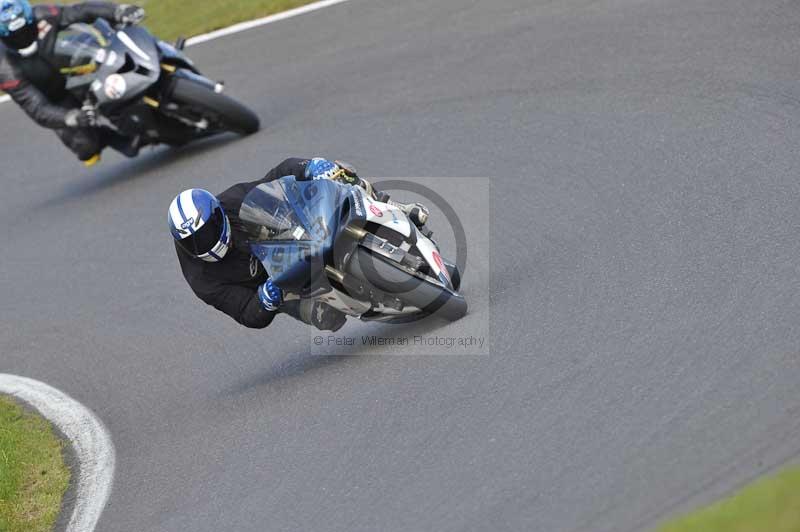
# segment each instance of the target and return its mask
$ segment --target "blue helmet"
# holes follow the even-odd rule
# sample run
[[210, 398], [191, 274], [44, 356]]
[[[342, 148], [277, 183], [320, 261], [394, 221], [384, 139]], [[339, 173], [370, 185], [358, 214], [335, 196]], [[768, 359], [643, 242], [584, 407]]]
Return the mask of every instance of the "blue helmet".
[[35, 52], [37, 47], [38, 30], [34, 21], [33, 9], [27, 0], [0, 0], [0, 39], [9, 47], [18, 51], [24, 55], [29, 55]]
[[230, 248], [232, 240], [230, 222], [219, 201], [214, 195], [204, 189], [189, 189], [179, 194], [172, 202], [169, 209], [168, 222], [172, 235], [180, 247], [192, 256], [207, 262], [216, 262], [222, 260]]

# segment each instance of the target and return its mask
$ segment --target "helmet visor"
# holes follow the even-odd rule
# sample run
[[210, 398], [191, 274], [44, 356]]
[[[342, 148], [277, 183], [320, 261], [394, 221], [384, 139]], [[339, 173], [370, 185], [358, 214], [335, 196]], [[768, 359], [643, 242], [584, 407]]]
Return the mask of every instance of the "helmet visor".
[[29, 47], [37, 40], [38, 32], [35, 24], [26, 24], [26, 25], [2, 38], [3, 42], [12, 49], [21, 50]]
[[178, 245], [190, 254], [196, 257], [209, 253], [220, 241], [225, 223], [224, 215], [221, 209], [216, 208], [209, 220], [199, 229], [189, 236], [177, 241]]

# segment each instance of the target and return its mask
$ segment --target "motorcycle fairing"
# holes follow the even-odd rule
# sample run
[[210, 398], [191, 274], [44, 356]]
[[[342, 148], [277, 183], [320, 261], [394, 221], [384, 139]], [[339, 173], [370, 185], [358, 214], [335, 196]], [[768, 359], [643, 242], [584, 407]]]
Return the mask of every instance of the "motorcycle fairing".
[[398, 233], [407, 238], [412, 235], [411, 225], [406, 215], [399, 209], [389, 204], [377, 201], [369, 197], [360, 187], [359, 189], [365, 209], [366, 221], [380, 225]]
[[167, 42], [159, 40], [157, 44], [161, 59], [161, 61], [188, 69], [195, 73], [198, 73], [194, 63], [184, 52]]
[[437, 277], [444, 287], [454, 291], [453, 283], [447, 270], [443, 260], [435, 244], [428, 238], [420, 234], [414, 226], [414, 230], [417, 234], [417, 239], [416, 246], [419, 251], [427, 263], [431, 270]]
[[61, 70], [67, 77], [67, 89], [72, 91], [87, 86], [101, 108], [129, 101], [145, 92], [149, 87], [158, 81], [160, 74], [160, 54], [150, 34], [143, 28], [132, 26], [116, 31], [104, 19], [98, 19], [93, 25], [74, 24], [59, 34], [56, 45], [56, 58]]
[[443, 260], [435, 244], [428, 238], [421, 234], [400, 209], [389, 204], [373, 200], [360, 188], [354, 187], [352, 194], [358, 197], [363, 206], [364, 220], [380, 225], [385, 228], [398, 233], [404, 237], [411, 245], [415, 246], [430, 268], [442, 285], [452, 290], [453, 285]]

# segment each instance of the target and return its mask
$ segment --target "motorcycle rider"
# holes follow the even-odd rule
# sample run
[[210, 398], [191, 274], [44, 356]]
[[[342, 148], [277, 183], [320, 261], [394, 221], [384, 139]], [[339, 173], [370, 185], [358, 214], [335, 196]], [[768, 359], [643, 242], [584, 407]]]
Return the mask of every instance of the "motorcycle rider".
[[[245, 197], [255, 186], [286, 176], [293, 176], [298, 180], [321, 179], [334, 179], [365, 188], [370, 195], [374, 194], [371, 184], [357, 176], [353, 168], [338, 161], [332, 162], [322, 158], [304, 159], [290, 157], [268, 172], [264, 178], [253, 182], [236, 184], [217, 196], [203, 189], [190, 189], [182, 192], [170, 203], [168, 222], [184, 277], [196, 295], [206, 303], [227, 314], [241, 324], [252, 329], [268, 327], [279, 310], [320, 329], [336, 331], [345, 324], [345, 315], [326, 304], [314, 301], [284, 301], [282, 290], [272, 282], [260, 261], [250, 252], [239, 217], [240, 208]], [[390, 202], [408, 214], [415, 224], [422, 226], [427, 218], [427, 209], [418, 203], [406, 204]]]
[[74, 23], [92, 23], [100, 17], [118, 25], [139, 24], [146, 14], [140, 6], [102, 2], [88, 2], [67, 6], [41, 5], [31, 6], [28, 0], [0, 0], [0, 67], [0, 89], [6, 92], [40, 126], [54, 130], [64, 144], [88, 165], [96, 163], [103, 149], [109, 146], [132, 158], [138, 153], [138, 140], [124, 137], [109, 128], [98, 127], [95, 109], [90, 105], [83, 106], [66, 91], [66, 77], [54, 66], [53, 54], [58, 32]]

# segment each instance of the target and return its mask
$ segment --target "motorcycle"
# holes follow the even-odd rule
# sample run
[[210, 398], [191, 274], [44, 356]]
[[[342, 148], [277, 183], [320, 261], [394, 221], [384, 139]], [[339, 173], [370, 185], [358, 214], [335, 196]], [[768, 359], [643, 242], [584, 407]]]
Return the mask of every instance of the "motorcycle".
[[99, 19], [93, 24], [75, 24], [58, 33], [55, 48], [55, 65], [66, 78], [66, 89], [77, 101], [94, 106], [120, 134], [132, 138], [140, 135], [143, 144], [157, 144], [182, 145], [192, 140], [227, 131], [245, 135], [255, 133], [259, 128], [259, 118], [247, 107], [224, 94], [224, 85], [204, 77], [182, 50], [183, 40], [173, 45], [157, 39], [143, 27], [133, 26], [115, 29], [107, 20]]
[[388, 203], [388, 196], [379, 201], [367, 194], [363, 188], [332, 180], [297, 181], [292, 175], [259, 185], [245, 196], [239, 216], [252, 252], [259, 259], [274, 282], [283, 289], [286, 301], [297, 300], [324, 303], [347, 315], [366, 321], [402, 323], [433, 315], [453, 322], [467, 314], [467, 303], [459, 292], [461, 276], [458, 266], [443, 259], [430, 231], [416, 227], [402, 210]]

